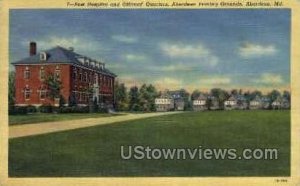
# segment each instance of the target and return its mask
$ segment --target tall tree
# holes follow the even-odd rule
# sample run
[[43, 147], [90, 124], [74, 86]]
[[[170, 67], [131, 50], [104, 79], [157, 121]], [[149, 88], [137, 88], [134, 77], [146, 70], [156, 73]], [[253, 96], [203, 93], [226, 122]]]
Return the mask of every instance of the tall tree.
[[277, 99], [277, 98], [281, 96], [281, 93], [277, 90], [272, 90], [268, 95], [268, 96], [271, 101], [272, 102]]
[[140, 87], [139, 92], [139, 102], [140, 108], [144, 111], [149, 111], [148, 108], [148, 100], [149, 96], [147, 90], [147, 86], [148, 85], [144, 84]]
[[285, 90], [283, 93], [283, 97], [287, 99], [289, 101], [291, 101], [291, 97], [290, 92]]
[[128, 101], [127, 88], [126, 88], [124, 83], [118, 84], [120, 83], [116, 81], [115, 85], [116, 105], [116, 109], [119, 111], [124, 111], [128, 109]]
[[211, 88], [210, 94], [218, 99], [219, 103], [219, 105], [222, 109], [223, 106], [223, 102], [227, 99], [228, 99], [229, 95], [228, 92], [219, 88], [213, 88], [212, 90]]
[[231, 95], [236, 96], [238, 95], [238, 90], [236, 89], [232, 89], [234, 90], [231, 90], [230, 94], [231, 92]]
[[8, 97], [9, 105], [14, 105], [15, 101], [15, 73], [14, 71], [10, 71], [9, 74], [9, 79], [8, 90], [9, 88]]
[[131, 87], [129, 93], [129, 110], [134, 111], [138, 111], [142, 110], [140, 108], [139, 95], [139, 91], [138, 87], [134, 86], [135, 87]]
[[45, 84], [47, 85], [48, 91], [48, 96], [53, 100], [57, 98], [60, 98], [60, 92], [63, 87], [62, 86], [62, 82], [58, 79], [52, 74], [50, 74], [46, 77]]
[[155, 98], [159, 97], [158, 96], [158, 93], [155, 87], [151, 84], [147, 86], [148, 98], [148, 107], [150, 111], [155, 111], [156, 109], [155, 102]]
[[190, 94], [184, 89], [180, 89], [179, 92], [180, 90], [180, 94], [184, 101], [184, 110], [190, 110], [192, 107], [190, 100]]
[[250, 100], [252, 100], [257, 96], [261, 97], [262, 96], [262, 92], [257, 90], [256, 90], [252, 92], [251, 92], [249, 96], [250, 98]]
[[198, 98], [201, 94], [201, 92], [197, 89], [198, 90], [194, 90], [191, 95], [191, 100], [194, 100]]

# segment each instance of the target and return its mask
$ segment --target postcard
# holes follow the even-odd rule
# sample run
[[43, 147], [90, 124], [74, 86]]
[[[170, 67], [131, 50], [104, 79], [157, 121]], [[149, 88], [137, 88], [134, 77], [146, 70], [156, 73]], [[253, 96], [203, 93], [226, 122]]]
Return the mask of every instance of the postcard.
[[26, 1], [1, 1], [2, 38], [1, 47], [1, 112], [1, 185], [204, 185], [299, 185], [300, 125], [299, 113], [300, 105], [299, 59], [300, 1], [253, 0], [245, 1], [211, 0], [165, 1], [145, 0], [125, 1], [121, 0], [107, 1], [103, 0], [89, 1]]

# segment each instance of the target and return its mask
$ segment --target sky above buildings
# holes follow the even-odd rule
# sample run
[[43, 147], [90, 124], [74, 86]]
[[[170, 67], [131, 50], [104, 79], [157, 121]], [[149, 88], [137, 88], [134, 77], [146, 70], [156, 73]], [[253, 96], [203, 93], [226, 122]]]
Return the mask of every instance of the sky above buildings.
[[228, 89], [239, 88], [246, 90], [258, 89], [262, 90], [279, 89], [289, 89], [290, 83], [290, 13], [289, 9], [257, 10], [252, 9], [246, 10], [229, 9], [225, 10], [107, 10], [10, 10], [10, 63], [28, 56], [28, 49], [29, 41], [36, 41], [39, 52], [59, 45], [67, 48], [74, 47], [76, 52], [106, 62], [106, 66], [118, 76], [118, 80], [125, 83], [129, 86], [150, 83], [154, 84], [160, 89], [173, 89], [184, 88], [191, 91], [195, 89], [206, 90], [215, 87]]

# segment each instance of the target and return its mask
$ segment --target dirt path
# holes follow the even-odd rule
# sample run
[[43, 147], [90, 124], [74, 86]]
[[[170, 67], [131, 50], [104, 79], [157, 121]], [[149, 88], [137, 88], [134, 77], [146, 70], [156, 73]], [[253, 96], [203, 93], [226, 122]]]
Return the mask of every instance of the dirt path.
[[10, 126], [9, 129], [9, 138], [14, 138], [35, 135], [49, 133], [68, 130], [93, 126], [100, 125], [109, 124], [123, 121], [127, 121], [139, 119], [144, 118], [166, 115], [179, 113], [181, 112], [163, 112], [161, 113], [155, 113], [133, 114], [128, 114], [123, 116], [94, 118], [82, 119], [66, 121], [61, 121], [49, 122], [39, 123], [29, 124]]

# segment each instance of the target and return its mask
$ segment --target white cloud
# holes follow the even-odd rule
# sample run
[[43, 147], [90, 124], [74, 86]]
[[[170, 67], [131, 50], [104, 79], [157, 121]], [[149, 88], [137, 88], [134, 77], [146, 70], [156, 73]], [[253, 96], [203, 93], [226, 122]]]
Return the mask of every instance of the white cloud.
[[253, 80], [254, 83], [263, 84], [281, 84], [283, 83], [283, 79], [281, 75], [277, 74], [267, 73], [265, 73], [260, 76], [260, 77]]
[[232, 81], [230, 77], [224, 76], [217, 76], [213, 77], [204, 77], [200, 78], [200, 84], [205, 85], [223, 85], [230, 84]]
[[249, 43], [245, 43], [239, 47], [239, 53], [241, 57], [248, 58], [253, 57], [268, 56], [276, 54], [277, 50], [275, 46], [273, 45], [262, 45]]
[[[37, 45], [38, 50], [44, 50], [57, 46], [61, 46], [65, 48], [73, 47], [75, 50], [81, 51], [92, 51], [99, 50], [100, 46], [100, 44], [95, 41], [92, 41], [94, 40], [83, 37], [74, 36], [72, 37], [63, 37], [53, 36], [49, 36], [49, 37], [36, 40], [34, 41], [38, 44]], [[24, 42], [23, 41], [23, 45], [28, 45], [28, 41]]]
[[112, 38], [113, 40], [126, 43], [134, 43], [138, 41], [138, 39], [136, 37], [123, 35], [113, 35]]
[[187, 71], [192, 70], [192, 67], [186, 65], [180, 64], [171, 64], [173, 65], [163, 66], [158, 66], [155, 68], [156, 67], [151, 67], [154, 68], [156, 70], [164, 72], [170, 72], [183, 71]]
[[127, 54], [123, 56], [125, 57], [124, 58], [128, 61], [132, 61], [136, 62], [137, 61], [142, 62], [147, 58], [145, 56], [136, 54]]
[[201, 44], [193, 45], [176, 44], [162, 43], [161, 46], [162, 51], [167, 55], [171, 57], [190, 57], [197, 58], [200, 56], [205, 56], [210, 54], [210, 51]]
[[201, 65], [213, 67], [217, 65], [219, 61], [218, 57], [212, 54], [211, 50], [200, 43], [195, 44], [169, 43], [161, 43], [160, 46], [162, 52], [167, 56], [175, 60], [181, 60], [190, 61], [194, 63], [196, 65]]

